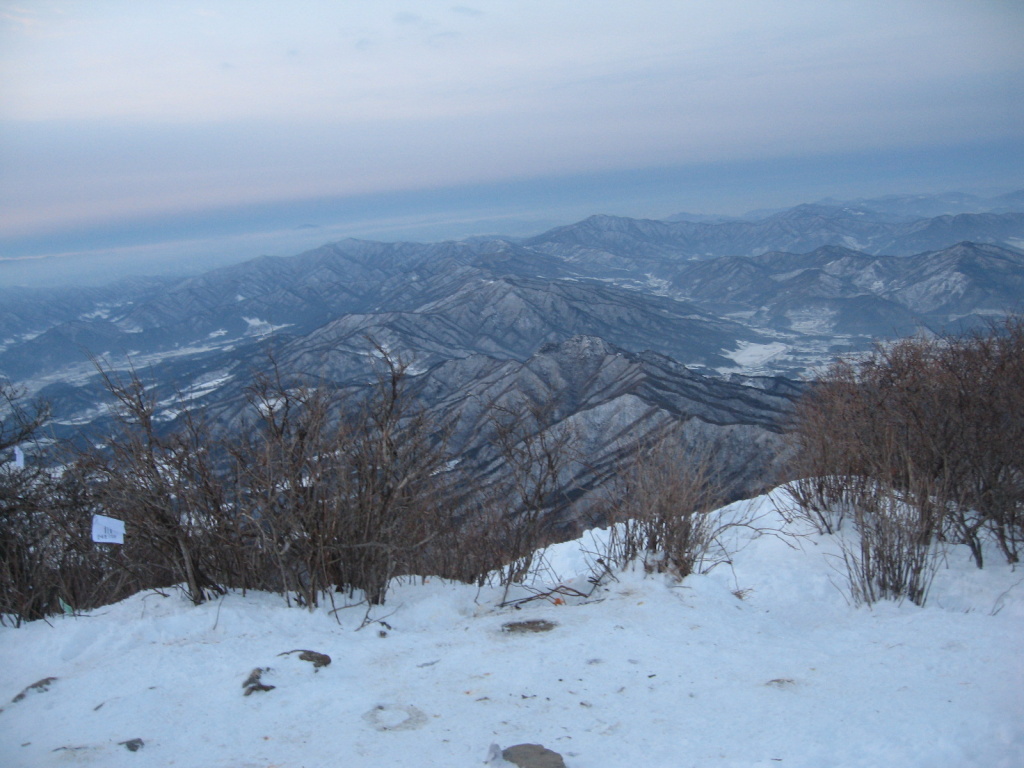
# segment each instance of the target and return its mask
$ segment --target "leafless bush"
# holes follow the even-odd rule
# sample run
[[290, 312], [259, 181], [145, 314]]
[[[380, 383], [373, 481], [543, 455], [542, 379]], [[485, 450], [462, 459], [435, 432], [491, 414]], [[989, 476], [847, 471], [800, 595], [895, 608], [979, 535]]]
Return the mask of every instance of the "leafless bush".
[[59, 609], [59, 576], [58, 565], [63, 549], [59, 530], [52, 524], [50, 499], [53, 483], [51, 476], [37, 466], [17, 466], [13, 459], [13, 449], [34, 440], [48, 419], [49, 409], [43, 402], [27, 403], [24, 392], [0, 381], [0, 622], [11, 620], [18, 624], [25, 620], [38, 619]]
[[50, 405], [39, 398], [28, 402], [26, 392], [4, 381], [0, 381], [0, 456], [4, 456], [10, 450], [22, 443], [36, 438], [39, 431], [49, 420], [51, 413]]
[[460, 511], [460, 515], [451, 519], [441, 534], [431, 545], [430, 566], [422, 572], [482, 587], [486, 585], [493, 574], [497, 573], [506, 560], [503, 527], [495, 516], [498, 506], [476, 492], [468, 497], [464, 494], [456, 495], [456, 504]]
[[990, 534], [1009, 563], [1018, 563], [1024, 541], [1024, 441], [1024, 317], [1010, 317], [1002, 323], [950, 343], [940, 358], [942, 379], [950, 391], [947, 412], [956, 425], [951, 441], [942, 449], [954, 454], [963, 503], [957, 506], [951, 519], [953, 535], [969, 545], [980, 568], [982, 564], [980, 540], [983, 530]]
[[878, 479], [851, 485], [848, 496], [855, 536], [840, 539], [850, 592], [855, 604], [869, 604], [885, 599], [901, 601], [906, 598], [923, 606], [941, 558], [941, 545], [938, 534], [950, 507], [947, 494], [938, 487], [935, 478], [918, 474], [906, 458], [898, 455], [899, 447], [893, 447], [894, 453], [885, 457], [889, 466], [907, 465], [899, 486]]
[[452, 511], [446, 430], [415, 404], [405, 389], [409, 363], [375, 344], [379, 368], [374, 394], [362, 405], [349, 431], [346, 449], [350, 482], [349, 508], [344, 520], [343, 542], [338, 568], [338, 583], [362, 590], [371, 604], [383, 603], [391, 578], [432, 568], [425, 556], [442, 533], [449, 528]]
[[0, 466], [0, 622], [7, 616], [17, 623], [43, 617], [57, 608], [57, 595], [52, 563], [59, 554], [59, 544], [47, 514], [46, 493], [42, 485], [48, 479], [33, 470], [17, 469], [10, 465]]
[[237, 518], [250, 565], [244, 572], [253, 574], [253, 586], [278, 591], [289, 599], [294, 592], [299, 603], [311, 609], [318, 605], [320, 595], [331, 588], [350, 493], [348, 465], [343, 451], [348, 439], [337, 393], [329, 389], [286, 380], [275, 362], [268, 373], [257, 374], [248, 390], [249, 402], [256, 415], [256, 426], [229, 447], [240, 489]]
[[[858, 530], [869, 536], [855, 565], [877, 575], [887, 571], [915, 573], [926, 552], [924, 539], [946, 538], [967, 545], [978, 567], [983, 566], [983, 537], [988, 531], [1010, 563], [1018, 560], [1024, 520], [1024, 396], [1024, 319], [1011, 317], [1003, 323], [964, 337], [912, 338], [877, 347], [872, 354], [856, 362], [841, 361], [831, 366], [798, 405], [791, 435], [796, 449], [792, 473], [797, 479], [788, 488], [804, 514], [824, 532], [837, 531], [844, 518], [854, 517]], [[880, 576], [871, 590], [862, 584], [860, 600], [897, 596], [889, 585], [899, 581]], [[926, 593], [915, 576], [904, 579], [905, 596], [922, 602]], [[907, 558], [907, 562], [881, 565], [878, 557]], [[891, 547], [878, 538], [892, 536]]]
[[[369, 395], [342, 396], [335, 387], [288, 378], [272, 363], [269, 373], [256, 375], [248, 393], [255, 423], [238, 435], [221, 439], [181, 401], [174, 426], [161, 422], [161, 403], [134, 370], [124, 377], [99, 369], [114, 402], [115, 428], [102, 447], [82, 449], [60, 483], [39, 470], [4, 471], [0, 484], [2, 610], [33, 619], [59, 610], [59, 600], [72, 600], [81, 608], [123, 597], [125, 591], [181, 584], [195, 604], [229, 587], [274, 589], [312, 608], [335, 587], [362, 591], [369, 603], [382, 603], [393, 577], [432, 570], [452, 535], [453, 491], [444, 431], [405, 392], [407, 365], [378, 345], [379, 376]], [[89, 522], [94, 511], [126, 522], [126, 541], [119, 547], [91, 543]], [[17, 420], [0, 422], [0, 437], [17, 443], [39, 427], [12, 392], [7, 412]]]
[[259, 535], [255, 545], [264, 566], [258, 570], [283, 594], [295, 593], [303, 605], [316, 607], [321, 595], [335, 587], [362, 591], [370, 604], [384, 603], [389, 582], [396, 576], [430, 568], [433, 541], [447, 529], [449, 513], [444, 431], [415, 405], [405, 389], [408, 365], [377, 344], [378, 377], [370, 395], [361, 400], [344, 396], [332, 386], [286, 379], [275, 364], [250, 387], [250, 401], [257, 415], [254, 431], [232, 451], [242, 486], [242, 513]]
[[115, 399], [115, 432], [108, 438], [105, 451], [91, 450], [80, 456], [76, 469], [91, 492], [94, 505], [105, 514], [125, 521], [128, 533], [121, 552], [126, 564], [141, 581], [140, 588], [184, 584], [188, 598], [198, 605], [210, 595], [223, 593], [226, 577], [219, 552], [219, 529], [232, 513], [232, 505], [218, 476], [217, 445], [203, 422], [187, 413], [180, 427], [166, 435], [158, 427], [158, 403], [135, 371], [125, 377], [100, 369], [107, 387]]
[[553, 402], [538, 404], [521, 400], [510, 404], [493, 403], [490, 407], [490, 423], [493, 444], [501, 466], [498, 483], [487, 491], [487, 501], [484, 506], [493, 522], [492, 535], [487, 539], [497, 549], [492, 557], [500, 563], [500, 583], [507, 588], [514, 583], [521, 583], [533, 570], [536, 558], [548, 543], [551, 535], [549, 515], [567, 501], [565, 484], [572, 464], [578, 457], [578, 436], [571, 426], [554, 418]]
[[790, 472], [796, 478], [785, 487], [808, 520], [822, 533], [835, 533], [852, 512], [856, 501], [870, 475], [866, 465], [874, 460], [872, 446], [864, 443], [859, 436], [870, 434], [868, 427], [874, 417], [867, 399], [863, 396], [855, 367], [846, 361], [837, 361], [797, 404], [794, 416], [795, 427], [789, 435], [795, 449]]
[[73, 467], [62, 472], [47, 491], [47, 519], [57, 544], [51, 563], [59, 594], [65, 602], [60, 609], [75, 611], [88, 610], [123, 599], [149, 586], [127, 559], [121, 545], [94, 543], [92, 539], [92, 512], [104, 513], [102, 509], [97, 509], [91, 492]]
[[858, 500], [854, 521], [858, 537], [854, 545], [844, 541], [843, 553], [851, 594], [856, 604], [871, 604], [882, 599], [902, 600], [908, 598], [917, 605], [923, 605], [938, 564], [938, 556], [932, 540], [932, 522], [921, 508], [907, 503], [893, 489], [880, 489]]
[[716, 478], [716, 453], [713, 445], [687, 446], [671, 435], [666, 435], [649, 444], [637, 447], [632, 465], [614, 484], [608, 506], [608, 518], [611, 525], [608, 548], [602, 559], [615, 567], [621, 567], [640, 560], [649, 571], [674, 573], [680, 579], [705, 568], [709, 556], [726, 559], [730, 556], [720, 548], [720, 536], [726, 528], [737, 521], [725, 521], [713, 512], [723, 503], [723, 491]]
[[[72, 475], [40, 466], [33, 456], [22, 466], [0, 460], [0, 622], [10, 620], [17, 624], [64, 611], [94, 607], [108, 601], [108, 595], [126, 596], [119, 579], [101, 548], [91, 542], [88, 502]], [[16, 445], [34, 445], [39, 430], [44, 427], [49, 411], [44, 403], [24, 403], [24, 393], [0, 385], [0, 397], [5, 405], [0, 423], [0, 456]]]

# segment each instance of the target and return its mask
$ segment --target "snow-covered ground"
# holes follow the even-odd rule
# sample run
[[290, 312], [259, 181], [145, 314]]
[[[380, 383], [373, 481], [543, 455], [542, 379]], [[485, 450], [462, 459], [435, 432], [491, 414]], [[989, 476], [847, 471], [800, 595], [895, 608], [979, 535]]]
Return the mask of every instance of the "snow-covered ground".
[[[147, 593], [84, 615], [0, 630], [0, 764], [11, 767], [74, 764], [221, 768], [363, 766], [481, 766], [491, 744], [539, 743], [562, 754], [569, 768], [727, 766], [1018, 768], [1024, 762], [1024, 574], [992, 560], [986, 571], [974, 570], [965, 552], [951, 551], [925, 608], [893, 603], [857, 608], [848, 605], [834, 561], [835, 541], [815, 535], [792, 538], [742, 532], [746, 545], [732, 561], [681, 582], [635, 570], [610, 579], [589, 598], [540, 599], [501, 609], [502, 591], [432, 580], [396, 586], [363, 629], [365, 606], [307, 612], [268, 594], [233, 594], [194, 609], [177, 593]], [[589, 537], [548, 550], [546, 575], [581, 591], [598, 542]], [[775, 511], [779, 496], [750, 501], [761, 526], [788, 528]], [[506, 623], [540, 619], [555, 624], [549, 632], [504, 632]], [[243, 684], [255, 668], [268, 668], [261, 680], [275, 689], [243, 696]], [[288, 652], [299, 649], [328, 654], [333, 663], [319, 668]], [[27, 686], [50, 676], [56, 680], [11, 702]], [[142, 741], [136, 752], [121, 742]]]

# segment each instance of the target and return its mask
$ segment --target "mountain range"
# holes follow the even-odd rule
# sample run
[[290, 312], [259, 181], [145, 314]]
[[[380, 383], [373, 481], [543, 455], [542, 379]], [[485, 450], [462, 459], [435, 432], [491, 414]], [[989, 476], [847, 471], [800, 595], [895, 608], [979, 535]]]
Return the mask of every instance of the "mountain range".
[[661, 221], [595, 216], [527, 239], [485, 238], [430, 244], [344, 240], [289, 258], [263, 257], [187, 279], [138, 278], [90, 289], [0, 289], [0, 375], [53, 402], [57, 437], [103, 432], [109, 417], [94, 360], [117, 370], [129, 364], [151, 383], [169, 429], [184, 408], [198, 408], [224, 427], [238, 423], [245, 406], [244, 387], [267, 363], [267, 348], [272, 345], [277, 366], [352, 389], [375, 375], [371, 342], [408, 361], [412, 392], [440, 420], [456, 424], [451, 446], [474, 459], [484, 475], [498, 470], [486, 440], [484, 405], [512, 398], [548, 405], [553, 424], [570, 425], [586, 447], [587, 465], [572, 482], [588, 488], [622, 461], [632, 443], [671, 428], [692, 442], [713, 440], [730, 456], [719, 469], [738, 494], [758, 486], [784, 450], [781, 435], [784, 419], [803, 385], [795, 381], [840, 353], [861, 351], [878, 338], [969, 328], [1023, 305], [1024, 289], [1024, 213], [1003, 210], [913, 218], [893, 212], [928, 207], [923, 199], [838, 205], [803, 205], [754, 220]]

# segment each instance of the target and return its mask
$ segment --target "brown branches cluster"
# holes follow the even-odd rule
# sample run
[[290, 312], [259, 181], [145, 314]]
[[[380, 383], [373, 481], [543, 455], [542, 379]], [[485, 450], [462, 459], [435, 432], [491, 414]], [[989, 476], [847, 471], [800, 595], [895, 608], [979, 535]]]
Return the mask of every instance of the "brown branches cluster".
[[[494, 473], [485, 483], [462, 475], [447, 448], [447, 430], [428, 415], [407, 391], [407, 365], [380, 345], [372, 347], [379, 375], [365, 393], [347, 394], [333, 386], [285, 373], [272, 358], [247, 389], [248, 424], [229, 434], [216, 431], [182, 401], [173, 427], [161, 421], [163, 406], [134, 370], [123, 376], [100, 369], [113, 400], [114, 428], [102, 447], [83, 449], [69, 459], [62, 473], [4, 468], [7, 483], [0, 485], [0, 615], [32, 620], [63, 610], [89, 608], [144, 589], [179, 586], [196, 605], [231, 588], [276, 591], [311, 610], [341, 589], [372, 604], [383, 603], [393, 578], [424, 573], [480, 582], [497, 572], [505, 585], [522, 580], [531, 572], [534, 552], [549, 536], [546, 516], [563, 501], [558, 493], [574, 451], [574, 436], [541, 407], [513, 401], [492, 405], [490, 424]], [[124, 520], [127, 531], [124, 545], [94, 544], [89, 537], [93, 512]], [[23, 440], [41, 428], [46, 414], [33, 421], [21, 409], [17, 426], [4, 431]]]
[[109, 441], [110, 453], [94, 453], [86, 463], [97, 504], [128, 524], [133, 544], [124, 548], [129, 560], [147, 562], [150, 575], [166, 583], [185, 583], [189, 597], [197, 603], [229, 586], [277, 591], [312, 609], [335, 588], [361, 590], [370, 604], [383, 603], [390, 579], [413, 570], [420, 552], [445, 526], [444, 486], [447, 457], [443, 435], [404, 393], [407, 366], [378, 348], [380, 371], [371, 395], [358, 402], [342, 397], [336, 388], [287, 377], [272, 360], [269, 372], [257, 374], [246, 395], [254, 420], [237, 435], [216, 438], [204, 423], [186, 415], [179, 428], [166, 437], [152, 426], [155, 404], [145, 398], [137, 376], [125, 383], [108, 380], [108, 387], [120, 403], [119, 434]]
[[859, 601], [906, 597], [923, 604], [934, 568], [935, 546], [947, 540], [967, 545], [978, 568], [984, 564], [984, 541], [992, 541], [1009, 563], [1019, 562], [1024, 533], [1024, 319], [1018, 316], [963, 337], [909, 338], [879, 347], [860, 361], [834, 363], [797, 408], [793, 433], [796, 451], [792, 492], [802, 510], [824, 532], [834, 532], [849, 518], [860, 535], [856, 549], [846, 552], [854, 597]]
[[653, 441], [637, 447], [631, 464], [617, 479], [611, 488], [609, 502], [610, 519], [614, 523], [603, 559], [621, 567], [638, 560], [649, 571], [671, 573], [681, 579], [695, 572], [700, 572], [714, 553], [719, 536], [727, 523], [713, 512], [723, 504], [724, 491], [717, 472], [717, 448], [711, 445], [687, 446], [678, 435], [665, 434]]

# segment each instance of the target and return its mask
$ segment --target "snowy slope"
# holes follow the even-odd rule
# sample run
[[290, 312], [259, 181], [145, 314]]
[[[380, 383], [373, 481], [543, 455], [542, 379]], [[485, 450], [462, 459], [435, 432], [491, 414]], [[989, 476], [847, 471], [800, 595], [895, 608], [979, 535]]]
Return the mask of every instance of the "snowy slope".
[[[491, 744], [540, 743], [562, 754], [569, 768], [616, 766], [861, 766], [1014, 768], [1024, 764], [1024, 574], [996, 564], [979, 573], [963, 552], [952, 551], [925, 608], [887, 603], [868, 609], [849, 606], [829, 554], [837, 550], [829, 537], [757, 535], [745, 530], [736, 540], [746, 545], [732, 561], [682, 583], [637, 571], [620, 574], [586, 600], [569, 598], [559, 605], [538, 598], [517, 609], [499, 607], [501, 590], [432, 581], [397, 586], [374, 616], [383, 620], [360, 629], [365, 606], [310, 612], [285, 606], [279, 596], [237, 593], [194, 609], [178, 594], [141, 594], [88, 615], [0, 630], [0, 765], [180, 766], [214, 768], [364, 766], [481, 766]], [[548, 550], [546, 575], [582, 589], [585, 579], [575, 579], [600, 547], [600, 535]], [[749, 501], [763, 526], [786, 527], [776, 511], [781, 495]], [[543, 618], [557, 625], [549, 632], [519, 634], [502, 631], [503, 623]], [[244, 697], [242, 684], [255, 667], [271, 667], [261, 681], [276, 688]], [[331, 655], [332, 664], [318, 669], [286, 651], [308, 649]], [[57, 680], [10, 703], [27, 686], [49, 676]], [[145, 744], [135, 753], [119, 743], [138, 738]]]

